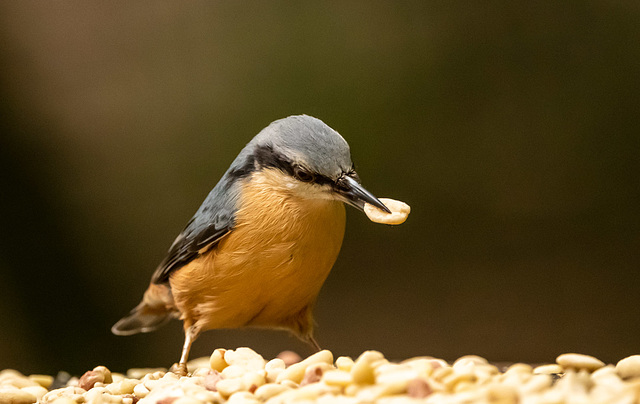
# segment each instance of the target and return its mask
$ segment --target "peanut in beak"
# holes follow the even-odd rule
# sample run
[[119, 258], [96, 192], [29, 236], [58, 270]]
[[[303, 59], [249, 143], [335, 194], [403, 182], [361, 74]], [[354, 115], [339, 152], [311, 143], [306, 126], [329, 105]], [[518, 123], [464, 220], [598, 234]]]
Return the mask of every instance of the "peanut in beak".
[[392, 213], [385, 212], [371, 204], [365, 203], [364, 211], [367, 216], [372, 222], [384, 224], [397, 225], [401, 224], [405, 222], [410, 212], [410, 206], [402, 201], [386, 198], [378, 198]]

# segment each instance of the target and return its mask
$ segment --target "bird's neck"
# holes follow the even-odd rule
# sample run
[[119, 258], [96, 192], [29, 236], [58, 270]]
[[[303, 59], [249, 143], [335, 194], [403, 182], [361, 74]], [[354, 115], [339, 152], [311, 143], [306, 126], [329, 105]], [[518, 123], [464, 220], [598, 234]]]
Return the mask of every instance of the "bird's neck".
[[[266, 169], [254, 173], [244, 182], [240, 200], [240, 207], [237, 213], [237, 224], [252, 222], [265, 230], [269, 227], [279, 227], [283, 226], [295, 229], [294, 233], [303, 232], [307, 230], [322, 232], [329, 232], [341, 242], [345, 224], [345, 209], [343, 203], [330, 197], [329, 193], [311, 185], [298, 182], [275, 169]], [[340, 236], [336, 237], [339, 232]]]

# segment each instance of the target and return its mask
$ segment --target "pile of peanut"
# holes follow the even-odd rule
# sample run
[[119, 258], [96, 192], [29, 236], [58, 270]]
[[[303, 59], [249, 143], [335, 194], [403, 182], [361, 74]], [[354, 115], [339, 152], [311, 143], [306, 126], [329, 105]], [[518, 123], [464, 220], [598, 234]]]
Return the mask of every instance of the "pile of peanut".
[[519, 362], [502, 370], [478, 356], [463, 356], [451, 364], [442, 360], [429, 357], [416, 357], [397, 363], [388, 360], [378, 351], [366, 351], [355, 360], [344, 355], [335, 359], [330, 351], [323, 350], [302, 360], [291, 352], [268, 361], [248, 347], [234, 350], [216, 349], [210, 358], [200, 358], [189, 363], [190, 377], [180, 377], [174, 373], [156, 369], [131, 369], [125, 374], [112, 373], [105, 366], [99, 366], [79, 377], [70, 379], [65, 387], [48, 390], [53, 380], [51, 376], [37, 375], [25, 376], [13, 370], [0, 371], [0, 403], [15, 404], [41, 403], [46, 404], [106, 403], [139, 404], [194, 404], [217, 403], [242, 404], [318, 403], [337, 404], [375, 403], [387, 404], [404, 403], [452, 403], [533, 404], [640, 403], [640, 355], [630, 356], [613, 365], [607, 365], [592, 356], [576, 354], [563, 354], [557, 358], [556, 363], [534, 367]]

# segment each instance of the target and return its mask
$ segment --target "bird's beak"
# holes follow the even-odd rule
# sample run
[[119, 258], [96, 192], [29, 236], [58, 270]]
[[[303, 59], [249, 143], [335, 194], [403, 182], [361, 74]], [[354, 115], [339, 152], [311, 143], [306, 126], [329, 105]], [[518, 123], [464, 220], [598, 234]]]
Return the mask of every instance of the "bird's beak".
[[341, 177], [336, 186], [336, 191], [339, 196], [340, 194], [340, 199], [361, 211], [365, 210], [364, 209], [365, 202], [370, 204], [388, 213], [392, 213], [381, 201], [368, 191], [355, 179], [350, 176], [346, 175]]

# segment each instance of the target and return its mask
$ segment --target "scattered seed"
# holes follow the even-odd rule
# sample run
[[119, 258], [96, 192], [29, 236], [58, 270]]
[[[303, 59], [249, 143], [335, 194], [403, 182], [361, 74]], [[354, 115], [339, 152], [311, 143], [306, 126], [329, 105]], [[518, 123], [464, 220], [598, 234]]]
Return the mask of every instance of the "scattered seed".
[[[345, 356], [333, 360], [333, 353], [325, 350], [286, 366], [286, 356], [267, 361], [259, 354], [247, 347], [234, 350], [217, 349], [207, 358], [190, 361], [197, 367], [190, 377], [180, 377], [163, 369], [131, 369], [125, 374], [113, 373], [103, 366], [95, 367], [78, 379], [65, 376], [67, 382], [57, 387], [53, 377], [42, 375], [25, 376], [14, 370], [0, 370], [0, 404], [80, 404], [84, 403], [157, 404], [286, 404], [290, 403], [345, 404], [376, 403], [382, 404], [439, 403], [543, 404], [556, 403], [640, 403], [640, 354], [621, 359], [616, 366], [606, 365], [594, 357], [576, 354], [561, 354], [555, 363], [534, 367], [521, 363], [498, 367], [477, 356], [463, 356], [450, 364], [443, 360], [430, 357], [411, 358], [398, 363], [387, 360], [381, 352], [365, 351], [355, 360]], [[50, 391], [45, 390], [47, 385], [54, 388]]]
[[640, 376], [640, 355], [633, 355], [619, 361], [616, 366], [616, 371], [620, 377], [625, 378], [629, 378], [636, 377]]
[[570, 353], [566, 353], [568, 354], [563, 354], [557, 357], [556, 363], [566, 369], [584, 369], [588, 371], [594, 371], [606, 365], [603, 362], [596, 358], [592, 356], [582, 354]]

